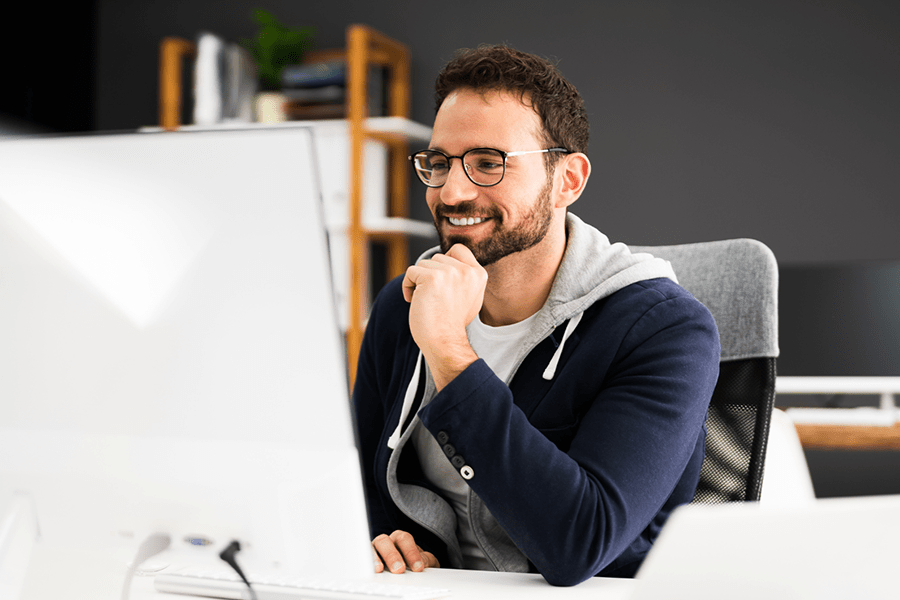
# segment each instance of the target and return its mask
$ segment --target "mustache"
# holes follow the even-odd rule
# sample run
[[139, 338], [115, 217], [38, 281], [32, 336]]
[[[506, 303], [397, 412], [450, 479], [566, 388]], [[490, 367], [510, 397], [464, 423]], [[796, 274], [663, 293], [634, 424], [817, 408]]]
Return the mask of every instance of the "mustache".
[[452, 206], [448, 206], [442, 203], [437, 204], [434, 208], [434, 215], [436, 219], [444, 218], [451, 216], [463, 218], [474, 217], [487, 217], [497, 219], [501, 218], [500, 211], [495, 207], [490, 207], [479, 209], [474, 201], [465, 201]]

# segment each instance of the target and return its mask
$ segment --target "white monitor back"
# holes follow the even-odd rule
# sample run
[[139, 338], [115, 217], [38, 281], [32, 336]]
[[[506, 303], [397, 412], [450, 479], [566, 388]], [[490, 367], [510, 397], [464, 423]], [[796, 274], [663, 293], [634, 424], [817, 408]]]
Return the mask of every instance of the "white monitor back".
[[843, 600], [849, 598], [884, 600], [896, 598], [897, 539], [900, 534], [900, 496], [865, 497], [824, 499], [795, 504], [736, 503], [684, 505], [674, 511], [638, 572], [633, 600], [718, 600], [724, 598], [739, 600]]
[[[33, 501], [40, 531], [39, 549], [49, 553], [91, 549], [127, 557], [147, 532], [161, 530], [171, 533], [176, 547], [190, 553], [217, 551], [232, 538], [242, 540], [246, 562], [284, 563], [326, 573], [341, 555], [341, 572], [361, 574], [372, 570], [358, 462], [352, 431], [344, 354], [334, 306], [312, 131], [300, 129], [112, 135], [0, 141], [0, 516], [21, 490]], [[36, 598], [44, 590], [32, 579], [25, 587]], [[210, 547], [187, 544], [185, 540], [211, 539]]]

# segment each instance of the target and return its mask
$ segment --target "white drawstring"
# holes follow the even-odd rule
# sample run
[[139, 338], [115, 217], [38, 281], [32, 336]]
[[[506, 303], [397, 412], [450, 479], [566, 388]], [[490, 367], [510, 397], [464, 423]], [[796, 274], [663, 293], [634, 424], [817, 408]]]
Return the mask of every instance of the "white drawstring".
[[[388, 448], [395, 449], [403, 432], [402, 427], [406, 421], [417, 392], [423, 360], [421, 350], [416, 361], [415, 369], [405, 394], [400, 416], [397, 426], [387, 442]], [[582, 319], [583, 313], [578, 313], [570, 319], [560, 342], [543, 375], [544, 380], [552, 380], [566, 342]]]
[[415, 398], [420, 377], [421, 364], [423, 363], [421, 350], [416, 361], [416, 366], [411, 380], [408, 386], [404, 399], [398, 424], [387, 443], [388, 447], [395, 450], [397, 445], [402, 434], [402, 428], [407, 419], [410, 410]]
[[543, 373], [543, 378], [548, 381], [553, 379], [559, 361], [566, 341], [574, 331], [583, 316], [583, 312], [581, 312], [572, 317], [569, 321], [562, 338], [550, 362]]

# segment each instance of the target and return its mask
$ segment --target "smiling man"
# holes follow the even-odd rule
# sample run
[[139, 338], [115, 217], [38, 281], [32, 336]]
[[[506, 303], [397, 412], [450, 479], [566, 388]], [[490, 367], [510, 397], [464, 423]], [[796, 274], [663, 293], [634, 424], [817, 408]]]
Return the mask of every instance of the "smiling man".
[[705, 415], [718, 373], [719, 343], [710, 312], [678, 285], [668, 263], [645, 254], [634, 254], [571, 214], [568, 208], [582, 195], [590, 175], [587, 117], [579, 93], [548, 61], [501, 45], [461, 52], [439, 75], [436, 85], [437, 110], [430, 147], [411, 156], [412, 165], [424, 186], [440, 241], [376, 298], [363, 344], [353, 396], [365, 477], [377, 570], [402, 571], [438, 567], [540, 572], [552, 585], [573, 585], [594, 575], [633, 576], [673, 507], [692, 500], [703, 459]]

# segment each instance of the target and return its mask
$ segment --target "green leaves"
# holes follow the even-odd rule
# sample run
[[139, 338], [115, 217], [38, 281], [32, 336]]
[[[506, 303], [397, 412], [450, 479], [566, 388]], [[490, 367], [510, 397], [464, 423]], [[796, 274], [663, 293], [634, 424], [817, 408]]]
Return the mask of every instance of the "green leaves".
[[313, 37], [313, 29], [309, 26], [292, 29], [278, 22], [273, 14], [263, 9], [255, 9], [252, 17], [260, 26], [255, 39], [251, 40], [244, 39], [241, 43], [252, 55], [257, 65], [260, 78], [264, 88], [274, 90], [281, 88], [280, 77], [284, 65], [299, 63]]

